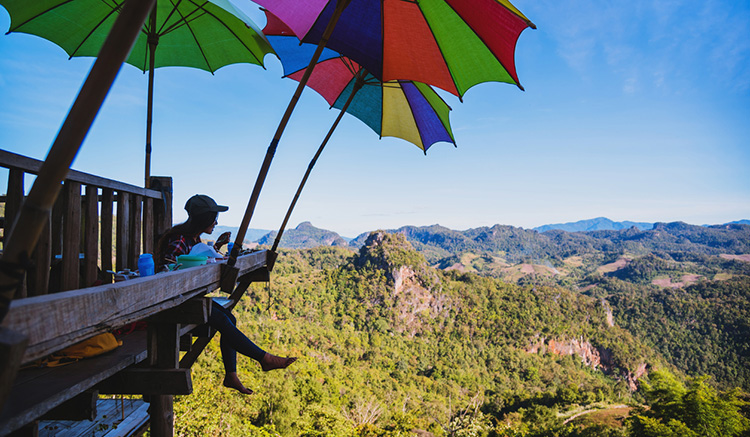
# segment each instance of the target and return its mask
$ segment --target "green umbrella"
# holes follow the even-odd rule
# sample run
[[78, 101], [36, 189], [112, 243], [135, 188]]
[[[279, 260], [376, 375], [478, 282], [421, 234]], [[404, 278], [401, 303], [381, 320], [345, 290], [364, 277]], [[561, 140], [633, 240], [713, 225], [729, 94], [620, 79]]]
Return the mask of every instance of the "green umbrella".
[[[154, 69], [163, 66], [182, 66], [198, 68], [212, 73], [223, 66], [235, 63], [250, 63], [263, 66], [264, 55], [274, 52], [263, 35], [251, 20], [227, 0], [158, 0], [149, 19], [143, 26], [135, 45], [126, 62], [144, 71], [149, 71], [145, 177], [147, 187], [150, 174], [151, 135], [153, 98]], [[36, 35], [49, 40], [63, 48], [71, 56], [97, 56], [125, 0], [0, 0], [0, 4], [7, 9], [11, 18], [10, 32], [20, 32]]]

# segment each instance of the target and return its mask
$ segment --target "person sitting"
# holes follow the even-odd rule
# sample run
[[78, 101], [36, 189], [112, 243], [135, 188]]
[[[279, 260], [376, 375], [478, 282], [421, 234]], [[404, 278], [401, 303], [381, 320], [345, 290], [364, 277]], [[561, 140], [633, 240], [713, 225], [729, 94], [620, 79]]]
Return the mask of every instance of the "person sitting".
[[[237, 328], [236, 319], [229, 310], [213, 301], [208, 324], [220, 333], [220, 346], [225, 372], [223, 385], [245, 394], [254, 393], [240, 382], [236, 369], [236, 356], [237, 352], [256, 360], [264, 371], [286, 368], [295, 361], [297, 357], [281, 357], [270, 354], [259, 347]], [[193, 246], [199, 243], [201, 234], [211, 234], [217, 224], [218, 213], [229, 210], [227, 206], [218, 205], [210, 196], [197, 194], [191, 197], [184, 206], [189, 215], [187, 221], [172, 227], [158, 240], [157, 252], [158, 267], [177, 262], [177, 256], [189, 254]], [[225, 232], [218, 237], [213, 247], [218, 251], [229, 241], [231, 233]]]

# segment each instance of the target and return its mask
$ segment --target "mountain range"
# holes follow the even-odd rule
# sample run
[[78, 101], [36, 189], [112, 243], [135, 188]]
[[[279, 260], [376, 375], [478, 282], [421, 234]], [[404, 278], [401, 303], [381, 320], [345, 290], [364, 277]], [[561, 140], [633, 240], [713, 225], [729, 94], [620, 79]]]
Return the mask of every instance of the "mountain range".
[[[604, 217], [559, 225], [546, 225], [531, 229], [502, 225], [474, 228], [462, 231], [454, 230], [439, 225], [423, 226], [404, 226], [387, 232], [403, 234], [411, 244], [431, 262], [436, 263], [447, 258], [469, 252], [478, 253], [490, 253], [501, 256], [504, 261], [512, 263], [548, 259], [560, 259], [593, 251], [615, 251], [643, 254], [656, 250], [699, 252], [708, 255], [729, 254], [738, 255], [750, 253], [750, 221], [745, 220], [719, 225], [693, 225], [682, 222], [663, 223], [615, 222]], [[363, 245], [370, 232], [364, 233], [349, 241], [335, 232], [318, 228], [307, 222], [302, 222], [295, 228], [286, 230], [280, 242], [281, 248], [311, 248], [321, 246], [336, 246], [357, 249]], [[272, 246], [277, 232], [251, 229], [247, 233], [246, 244]], [[236, 233], [237, 228], [217, 227], [216, 236], [225, 231]]]

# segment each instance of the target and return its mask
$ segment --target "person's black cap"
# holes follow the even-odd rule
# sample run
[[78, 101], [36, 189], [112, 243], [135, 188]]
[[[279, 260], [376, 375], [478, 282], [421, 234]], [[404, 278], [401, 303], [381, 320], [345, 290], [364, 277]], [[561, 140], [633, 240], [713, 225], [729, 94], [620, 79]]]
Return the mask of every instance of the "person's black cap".
[[227, 206], [219, 205], [210, 197], [206, 195], [199, 194], [191, 197], [185, 204], [185, 209], [191, 217], [192, 216], [208, 212], [215, 212], [215, 213], [227, 211], [229, 209]]

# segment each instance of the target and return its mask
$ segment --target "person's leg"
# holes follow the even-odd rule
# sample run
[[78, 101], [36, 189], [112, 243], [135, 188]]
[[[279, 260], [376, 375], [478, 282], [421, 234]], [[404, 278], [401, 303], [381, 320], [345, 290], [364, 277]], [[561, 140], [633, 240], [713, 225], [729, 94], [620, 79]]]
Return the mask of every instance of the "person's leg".
[[[209, 319], [209, 325], [216, 329], [221, 333], [220, 342], [220, 346], [225, 372], [225, 376], [223, 384], [226, 387], [235, 389], [244, 394], [252, 394], [253, 391], [245, 387], [240, 380], [236, 372], [236, 350], [232, 347], [230, 339], [233, 331], [239, 332], [236, 327], [236, 319], [230, 312], [213, 301], [211, 315]], [[235, 338], [238, 333], [234, 333]]]
[[229, 376], [230, 372], [236, 374], [236, 351], [259, 362], [263, 371], [267, 371], [286, 368], [296, 361], [296, 357], [279, 357], [266, 352], [256, 345], [236, 327], [236, 318], [232, 315], [230, 311], [213, 301], [211, 315], [209, 319], [209, 325], [218, 330], [221, 334], [220, 345], [224, 362], [225, 370]]
[[225, 369], [227, 372], [236, 371], [236, 351], [255, 360], [261, 363], [266, 353], [256, 345], [236, 327], [236, 320], [230, 311], [213, 301], [209, 325], [221, 333], [220, 343], [222, 352], [225, 362]]

